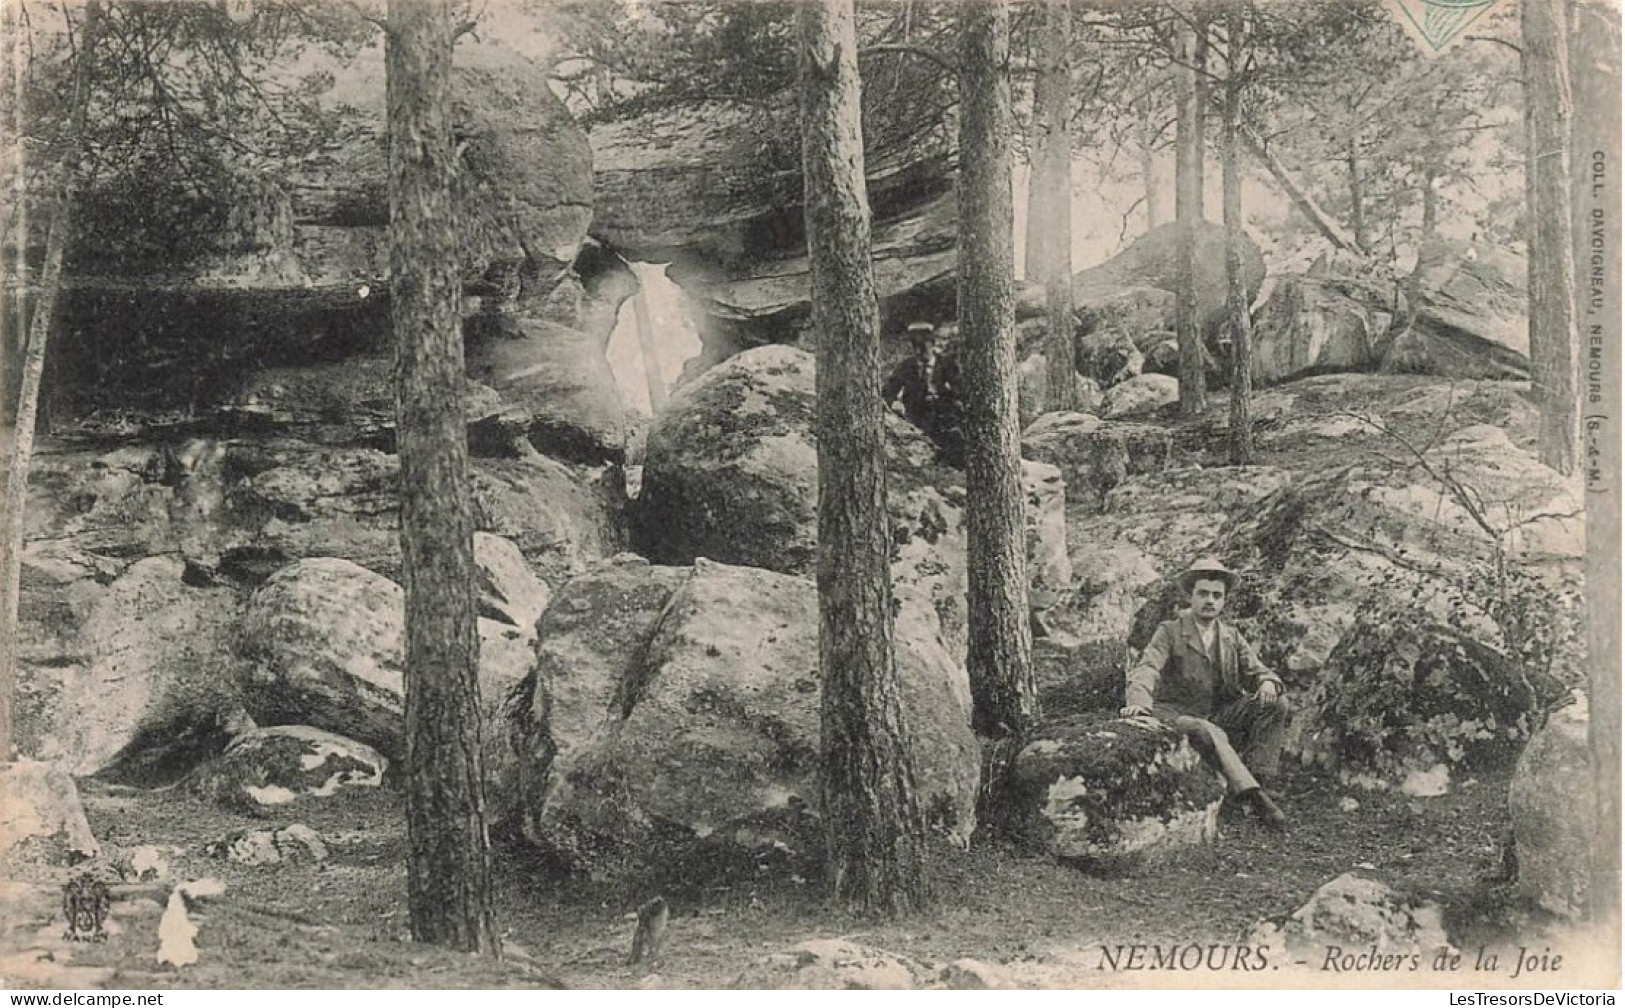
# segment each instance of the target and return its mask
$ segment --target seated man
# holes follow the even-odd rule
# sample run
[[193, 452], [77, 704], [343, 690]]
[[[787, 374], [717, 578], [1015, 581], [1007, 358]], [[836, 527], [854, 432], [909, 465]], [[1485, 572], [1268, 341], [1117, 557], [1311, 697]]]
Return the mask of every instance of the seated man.
[[1153, 715], [1186, 733], [1195, 748], [1225, 777], [1229, 793], [1227, 805], [1251, 809], [1271, 830], [1285, 828], [1286, 816], [1262, 788], [1254, 772], [1268, 779], [1276, 773], [1288, 710], [1282, 695], [1282, 681], [1262, 664], [1251, 647], [1234, 628], [1219, 619], [1228, 595], [1239, 578], [1214, 558], [1199, 561], [1179, 577], [1191, 607], [1158, 626], [1149, 644], [1128, 674], [1123, 717]]
[[902, 415], [932, 440], [942, 461], [956, 468], [963, 468], [963, 439], [959, 411], [959, 374], [957, 358], [953, 355], [940, 353], [937, 330], [931, 322], [913, 322], [907, 328], [913, 351], [912, 355], [897, 365], [881, 387], [882, 398], [888, 408], [901, 407]]

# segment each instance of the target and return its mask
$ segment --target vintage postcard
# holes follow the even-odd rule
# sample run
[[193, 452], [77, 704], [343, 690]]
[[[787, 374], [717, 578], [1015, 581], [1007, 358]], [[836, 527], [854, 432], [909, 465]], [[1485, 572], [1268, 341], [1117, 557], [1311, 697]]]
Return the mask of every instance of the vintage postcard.
[[924, 989], [1360, 988], [1567, 992], [1543, 1004], [1611, 1004], [1620, 984], [1620, 9], [1612, 0], [353, 0], [0, 0], [5, 516], [0, 615], [0, 987], [22, 991], [449, 988]]

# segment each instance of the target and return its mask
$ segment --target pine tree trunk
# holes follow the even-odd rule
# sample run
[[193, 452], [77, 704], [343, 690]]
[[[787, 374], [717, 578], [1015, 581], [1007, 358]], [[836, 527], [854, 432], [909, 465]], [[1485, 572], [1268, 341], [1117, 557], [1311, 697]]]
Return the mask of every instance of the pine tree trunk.
[[1179, 357], [1179, 397], [1182, 416], [1197, 416], [1206, 409], [1206, 395], [1203, 338], [1196, 287], [1198, 230], [1203, 221], [1205, 89], [1196, 68], [1206, 66], [1205, 22], [1198, 22], [1199, 30], [1181, 27], [1178, 50], [1181, 66], [1176, 69], [1179, 91], [1176, 127], [1176, 219], [1181, 232], [1177, 265], [1176, 328]]
[[973, 727], [985, 737], [1023, 736], [1036, 718], [1036, 690], [1033, 677], [1025, 559], [1024, 491], [1020, 466], [1014, 319], [1012, 213], [1009, 152], [1012, 117], [1008, 76], [1009, 19], [1004, 0], [966, 0], [960, 8], [962, 41], [961, 64], [959, 299], [965, 388], [968, 584], [968, 666], [973, 696]]
[[1156, 168], [1156, 117], [1150, 110], [1142, 116], [1140, 143], [1140, 172], [1146, 216], [1146, 230], [1150, 231], [1166, 221], [1161, 189], [1158, 183]]
[[1238, 72], [1243, 51], [1244, 13], [1240, 8], [1232, 8], [1227, 15], [1227, 77], [1223, 91], [1222, 180], [1222, 199], [1228, 310], [1232, 341], [1231, 351], [1230, 460], [1233, 465], [1250, 465], [1253, 459], [1253, 435], [1250, 409], [1252, 392], [1250, 308], [1244, 272], [1244, 241], [1240, 160], [1239, 121], [1242, 84]]
[[826, 835], [828, 883], [835, 900], [861, 914], [894, 915], [912, 912], [928, 900], [924, 848], [926, 832], [909, 753], [893, 639], [889, 520], [886, 502], [883, 405], [876, 389], [881, 360], [864, 163], [853, 0], [806, 2], [798, 10], [805, 214], [810, 262], [813, 331], [817, 334], [818, 570], [821, 688], [821, 796]]
[[1040, 7], [1034, 113], [1039, 135], [1034, 189], [1041, 194], [1038, 216], [1029, 215], [1028, 228], [1040, 229], [1044, 237], [1039, 244], [1042, 256], [1035, 274], [1045, 286], [1047, 333], [1045, 344], [1047, 411], [1072, 410], [1076, 404], [1075, 320], [1071, 263], [1071, 183], [1070, 76], [1071, 14], [1068, 0], [1043, 0]]
[[409, 908], [413, 938], [495, 957], [501, 954], [490, 902], [490, 851], [484, 809], [479, 714], [477, 626], [465, 418], [458, 245], [451, 194], [455, 175], [450, 96], [453, 20], [449, 0], [389, 0], [386, 55], [389, 150], [391, 299], [396, 352], [397, 439], [400, 462], [402, 571], [405, 593], [405, 698]]
[[1573, 301], [1573, 242], [1568, 145], [1571, 109], [1565, 0], [1525, 0], [1521, 7], [1527, 144], [1529, 327], [1531, 378], [1540, 412], [1538, 449], [1541, 461], [1562, 474], [1573, 473], [1579, 464], [1580, 418], [1578, 395], [1578, 344]]
[[[66, 248], [72, 242], [76, 176], [87, 149], [87, 112], [93, 80], [93, 65], [103, 24], [100, 0], [88, 0], [81, 28], [73, 82], [68, 131], [57, 172], [62, 185], [48, 226], [45, 257], [40, 286], [22, 348], [6, 485], [3, 553], [0, 557], [0, 763], [12, 760], [15, 746], [14, 698], [17, 686], [21, 567], [26, 535], [25, 511], [45, 359], [60, 291], [62, 266]], [[22, 205], [18, 207], [16, 233], [18, 280], [22, 279], [28, 238]], [[19, 304], [25, 299], [19, 291]]]
[[1348, 184], [1350, 200], [1350, 224], [1353, 241], [1362, 250], [1369, 248], [1369, 240], [1365, 209], [1365, 200], [1363, 167], [1359, 156], [1357, 141], [1351, 140], [1346, 152], [1345, 161], [1348, 171]]

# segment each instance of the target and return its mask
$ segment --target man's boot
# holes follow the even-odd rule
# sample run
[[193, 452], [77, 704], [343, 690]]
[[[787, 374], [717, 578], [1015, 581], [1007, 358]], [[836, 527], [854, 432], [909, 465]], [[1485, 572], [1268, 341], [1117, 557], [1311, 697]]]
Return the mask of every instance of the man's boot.
[[1254, 788], [1242, 793], [1238, 797], [1245, 801], [1266, 828], [1276, 832], [1284, 832], [1288, 825], [1288, 820], [1284, 812], [1262, 788]]

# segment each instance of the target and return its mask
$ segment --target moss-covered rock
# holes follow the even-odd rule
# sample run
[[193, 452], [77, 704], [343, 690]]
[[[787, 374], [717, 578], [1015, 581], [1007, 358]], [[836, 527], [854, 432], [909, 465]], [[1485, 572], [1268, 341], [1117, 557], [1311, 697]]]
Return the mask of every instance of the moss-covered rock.
[[1104, 509], [1106, 496], [1129, 476], [1157, 472], [1169, 466], [1171, 458], [1171, 438], [1168, 429], [1145, 424], [1109, 421], [1084, 413], [1046, 413], [1023, 432], [1021, 451], [1025, 458], [1054, 465], [1060, 469], [1073, 502], [1089, 502]]
[[1375, 776], [1378, 780], [1394, 781], [1441, 764], [1451, 770], [1506, 765], [1528, 741], [1543, 709], [1561, 693], [1555, 680], [1520, 663], [1460, 630], [1437, 624], [1368, 618], [1359, 620], [1340, 641], [1298, 704], [1301, 730], [1296, 748], [1303, 761], [1340, 770], [1347, 776]]
[[289, 725], [248, 731], [238, 736], [219, 757], [201, 765], [189, 775], [184, 785], [193, 792], [229, 807], [245, 809], [284, 804], [300, 799], [329, 797], [346, 787], [376, 787], [382, 784], [388, 763], [376, 750], [347, 738], [309, 726]]
[[[1284, 675], [1296, 713], [1286, 736], [1287, 752], [1366, 780], [1392, 784], [1418, 769], [1471, 765], [1506, 757], [1520, 745], [1545, 705], [1581, 676], [1578, 587], [1582, 513], [1573, 484], [1529, 458], [1499, 430], [1477, 423], [1433, 440], [1413, 466], [1376, 453], [1406, 451], [1396, 438], [1363, 452], [1351, 444], [1343, 467], [1314, 471], [1228, 519], [1214, 540], [1183, 559], [1211, 553], [1243, 575], [1225, 608], [1267, 665]], [[1156, 626], [1185, 602], [1171, 582], [1136, 614], [1130, 648], [1142, 649]], [[1408, 423], [1397, 407], [1356, 425]]]
[[1025, 843], [1092, 870], [1114, 873], [1137, 870], [1167, 851], [1209, 841], [1216, 835], [1218, 807], [1224, 788], [1181, 732], [1164, 725], [1097, 714], [1041, 725], [1017, 755], [1012, 766], [1009, 826]]

